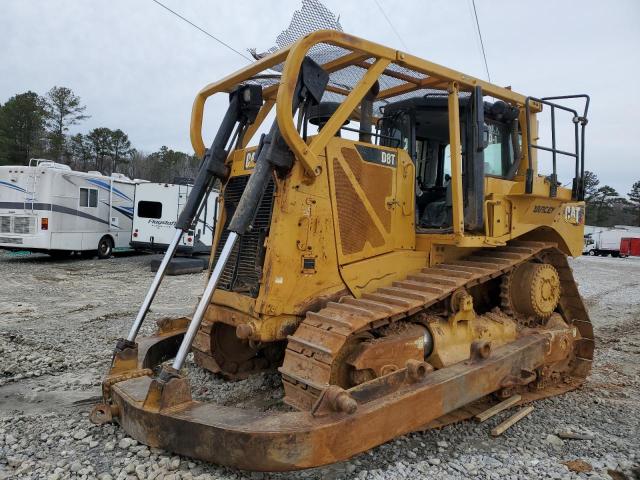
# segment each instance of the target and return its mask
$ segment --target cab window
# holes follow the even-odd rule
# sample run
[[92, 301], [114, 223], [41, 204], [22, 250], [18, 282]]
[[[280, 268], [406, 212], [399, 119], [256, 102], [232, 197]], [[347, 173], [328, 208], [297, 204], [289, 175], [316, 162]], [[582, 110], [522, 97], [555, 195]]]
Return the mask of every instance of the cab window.
[[501, 177], [506, 177], [513, 163], [513, 147], [509, 128], [505, 125], [499, 122], [486, 121], [485, 126], [488, 137], [488, 142], [484, 152], [484, 165], [485, 175]]
[[380, 139], [380, 145], [403, 149], [411, 154], [411, 118], [409, 114], [403, 111], [399, 111], [394, 113], [392, 117], [387, 119], [383, 124]]

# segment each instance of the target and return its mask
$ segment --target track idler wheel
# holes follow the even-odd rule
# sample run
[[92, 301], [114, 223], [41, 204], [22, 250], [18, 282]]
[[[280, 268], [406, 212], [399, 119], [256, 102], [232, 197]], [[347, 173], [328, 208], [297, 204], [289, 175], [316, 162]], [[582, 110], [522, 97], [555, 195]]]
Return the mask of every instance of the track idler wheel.
[[556, 309], [560, 300], [561, 291], [559, 274], [554, 266], [549, 264], [529, 262], [517, 267], [514, 271], [505, 276], [502, 287], [503, 306], [507, 313], [526, 319], [534, 318], [544, 320], [548, 319]]

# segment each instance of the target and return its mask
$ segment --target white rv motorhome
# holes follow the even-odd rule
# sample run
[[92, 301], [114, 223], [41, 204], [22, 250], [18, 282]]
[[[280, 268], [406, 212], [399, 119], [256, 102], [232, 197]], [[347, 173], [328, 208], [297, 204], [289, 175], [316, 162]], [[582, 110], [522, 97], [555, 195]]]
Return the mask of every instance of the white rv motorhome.
[[[186, 202], [192, 186], [188, 184], [144, 183], [137, 186], [135, 194], [133, 225], [131, 240], [131, 246], [135, 249], [143, 250], [162, 251], [166, 250], [173, 237], [177, 220]], [[194, 229], [184, 234], [178, 247], [179, 252], [191, 254], [210, 253], [215, 227], [215, 223], [218, 216], [218, 192], [211, 192], [203, 206]]]
[[42, 252], [55, 256], [65, 256], [75, 252], [96, 252], [100, 258], [108, 258], [115, 248], [128, 247], [132, 227], [133, 201], [136, 183], [121, 174], [106, 176], [98, 172], [86, 172], [73, 171], [69, 166], [42, 159], [32, 159], [28, 166], [0, 166], [0, 249]]

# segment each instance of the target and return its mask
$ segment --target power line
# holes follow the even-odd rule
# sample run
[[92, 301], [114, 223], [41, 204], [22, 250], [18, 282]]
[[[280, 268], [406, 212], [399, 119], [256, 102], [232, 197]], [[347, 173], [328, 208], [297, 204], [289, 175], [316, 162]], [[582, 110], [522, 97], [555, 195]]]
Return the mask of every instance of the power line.
[[473, 9], [476, 23], [480, 40], [481, 48], [488, 80], [491, 81], [485, 50], [479, 22], [475, 3], [475, 0], [472, 0]]
[[482, 49], [479, 38], [478, 33], [477, 26], [475, 21], [475, 17], [473, 12], [473, 8], [470, 0], [466, 2], [468, 9], [469, 17], [472, 23], [473, 27], [473, 38], [477, 47], [477, 51], [478, 55], [482, 56]]
[[211, 38], [232, 51], [242, 57], [249, 62], [253, 62], [253, 60], [231, 46], [205, 30], [192, 22], [183, 16], [176, 12], [157, 0], [152, 0], [152, 1], [187, 23]]
[[409, 50], [407, 46], [400, 35], [385, 12], [382, 8], [378, 0], [374, 0], [378, 8], [395, 34], [398, 38], [402, 44], [405, 50]]

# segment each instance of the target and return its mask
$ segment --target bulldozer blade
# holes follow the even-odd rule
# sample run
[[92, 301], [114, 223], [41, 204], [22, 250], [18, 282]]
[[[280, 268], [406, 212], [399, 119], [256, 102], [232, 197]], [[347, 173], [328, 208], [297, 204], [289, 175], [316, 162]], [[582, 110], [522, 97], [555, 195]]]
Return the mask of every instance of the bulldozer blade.
[[[326, 414], [314, 416], [311, 412], [261, 412], [194, 401], [184, 396], [172, 403], [168, 397], [159, 409], [147, 402], [150, 390], [157, 391], [157, 382], [150, 376], [137, 376], [111, 384], [109, 400], [117, 413], [114, 418], [130, 436], [147, 445], [203, 460], [241, 469], [260, 471], [285, 471], [315, 467], [344, 460], [422, 426], [499, 389], [505, 379], [536, 368], [544, 363], [548, 347], [548, 337], [539, 333], [532, 333], [492, 351], [488, 357], [465, 361], [415, 378], [404, 368], [348, 390], [346, 395], [357, 403], [356, 409], [330, 411]], [[147, 341], [139, 351], [138, 368], [152, 368], [155, 359], [167, 359], [179, 344], [167, 334], [157, 337], [158, 342]], [[181, 336], [184, 331], [174, 331], [175, 335]]]

